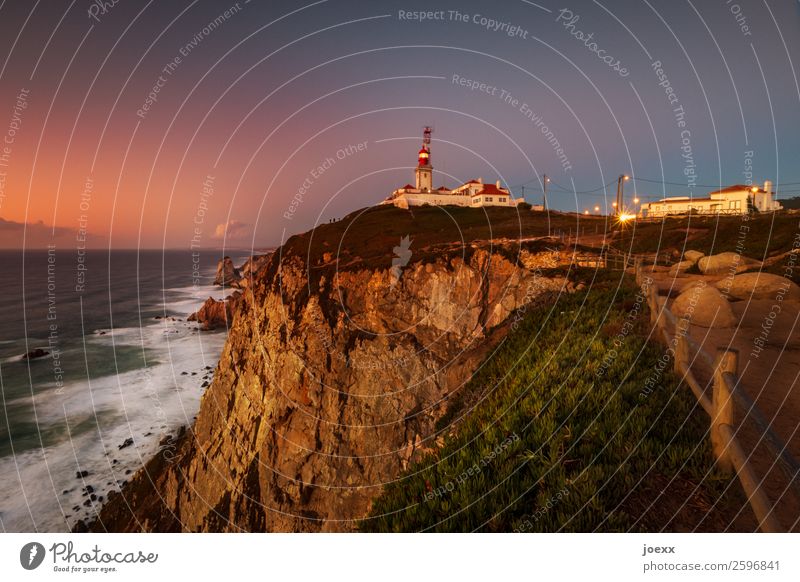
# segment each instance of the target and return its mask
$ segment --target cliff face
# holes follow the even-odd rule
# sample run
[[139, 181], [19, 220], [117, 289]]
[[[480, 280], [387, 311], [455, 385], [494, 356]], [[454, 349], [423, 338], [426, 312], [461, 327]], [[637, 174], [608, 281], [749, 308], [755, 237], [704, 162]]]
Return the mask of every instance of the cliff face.
[[122, 531], [154, 530], [215, 531], [348, 531], [368, 512], [370, 500], [422, 451], [436, 446], [435, 422], [447, 409], [448, 401], [508, 330], [514, 310], [551, 292], [567, 292], [572, 286], [563, 276], [545, 276], [538, 270], [561, 266], [569, 258], [549, 250], [503, 254], [473, 245], [469, 255], [431, 254], [402, 268], [372, 268], [337, 265], [327, 253], [309, 266], [301, 255], [275, 253], [257, 274], [236, 307], [229, 336], [213, 382], [204, 396], [195, 425], [176, 446], [166, 445], [164, 451], [105, 507], [95, 528]]

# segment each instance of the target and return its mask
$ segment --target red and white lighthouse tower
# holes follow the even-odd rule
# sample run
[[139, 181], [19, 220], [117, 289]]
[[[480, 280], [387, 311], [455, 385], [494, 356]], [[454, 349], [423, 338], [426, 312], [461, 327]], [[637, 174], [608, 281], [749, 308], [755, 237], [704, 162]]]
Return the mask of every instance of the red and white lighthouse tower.
[[432, 171], [430, 146], [432, 129], [429, 127], [425, 127], [422, 147], [419, 152], [418, 161], [418, 165], [415, 171], [416, 177], [416, 188], [424, 192], [428, 192], [432, 191]]

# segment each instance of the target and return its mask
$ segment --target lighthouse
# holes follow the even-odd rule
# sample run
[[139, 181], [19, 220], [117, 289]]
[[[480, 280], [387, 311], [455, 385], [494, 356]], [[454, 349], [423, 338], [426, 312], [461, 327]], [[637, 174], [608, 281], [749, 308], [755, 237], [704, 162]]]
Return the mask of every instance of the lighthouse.
[[432, 127], [425, 127], [422, 146], [418, 153], [418, 163], [415, 169], [416, 186], [409, 184], [395, 190], [380, 204], [390, 204], [399, 208], [408, 209], [413, 206], [441, 206], [450, 205], [477, 208], [489, 206], [499, 206], [514, 207], [523, 202], [523, 198], [515, 199], [509, 189], [502, 187], [499, 179], [495, 184], [485, 183], [480, 178], [471, 180], [453, 189], [443, 186], [434, 190], [432, 177], [433, 171], [431, 156], [431, 141]]
[[423, 143], [418, 156], [418, 165], [415, 172], [416, 176], [416, 188], [422, 192], [432, 192], [432, 171], [430, 146], [432, 129], [429, 127], [424, 127]]

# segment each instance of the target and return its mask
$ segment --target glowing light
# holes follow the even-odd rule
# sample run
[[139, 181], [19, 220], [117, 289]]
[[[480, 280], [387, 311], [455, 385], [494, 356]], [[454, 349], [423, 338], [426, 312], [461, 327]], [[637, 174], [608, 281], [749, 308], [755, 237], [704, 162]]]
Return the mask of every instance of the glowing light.
[[632, 220], [636, 218], [636, 214], [621, 213], [619, 216], [619, 221], [622, 222], [626, 222]]
[[615, 202], [613, 202], [612, 205], [615, 209], [617, 207], [617, 203]]
[[633, 200], [634, 204], [639, 204], [640, 200], [638, 197], [635, 197]]
[[759, 187], [752, 187], [751, 190], [752, 193], [757, 193], [759, 189], [757, 188]]
[[629, 176], [625, 175], [624, 174], [623, 178], [626, 182], [627, 181], [631, 178]]
[[595, 212], [599, 212], [600, 211], [600, 207], [599, 206], [595, 206], [594, 209]]
[[584, 215], [589, 215], [589, 210], [584, 210]]

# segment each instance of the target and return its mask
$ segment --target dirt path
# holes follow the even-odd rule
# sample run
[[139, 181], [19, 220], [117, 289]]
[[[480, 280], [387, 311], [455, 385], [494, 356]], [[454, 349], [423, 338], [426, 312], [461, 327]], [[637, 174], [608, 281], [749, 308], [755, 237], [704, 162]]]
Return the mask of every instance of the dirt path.
[[[764, 416], [795, 458], [800, 460], [800, 303], [767, 299], [744, 301], [735, 301], [730, 304], [739, 322], [737, 327], [712, 329], [690, 325], [690, 335], [713, 358], [719, 348], [736, 348], [739, 352], [739, 371], [741, 385], [754, 400]], [[763, 437], [748, 419], [745, 411], [738, 411], [735, 421], [740, 428], [737, 436], [759, 475], [771, 500], [776, 501], [776, 516], [786, 529], [800, 532], [800, 500], [786, 488], [790, 481], [778, 467], [773, 455], [763, 442]], [[697, 275], [674, 278], [663, 272], [651, 274], [663, 292], [672, 288], [672, 297], [689, 282], [699, 279], [712, 283], [719, 279]], [[711, 396], [710, 381], [713, 370], [697, 357], [692, 364], [692, 370], [701, 382], [708, 383], [707, 395]], [[666, 299], [668, 306], [672, 300]]]

